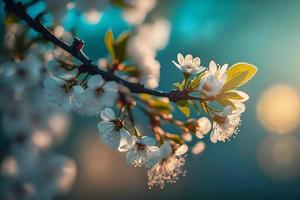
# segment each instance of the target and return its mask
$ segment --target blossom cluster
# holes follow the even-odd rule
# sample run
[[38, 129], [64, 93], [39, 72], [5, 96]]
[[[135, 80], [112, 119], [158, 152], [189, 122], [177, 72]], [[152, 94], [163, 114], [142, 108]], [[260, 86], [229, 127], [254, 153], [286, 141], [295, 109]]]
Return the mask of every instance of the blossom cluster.
[[[12, 96], [2, 101], [3, 110], [9, 109], [3, 120], [4, 128], [9, 132], [8, 137], [12, 139], [13, 143], [22, 139], [22, 143], [12, 147], [12, 151], [3, 164], [3, 171], [9, 175], [13, 175], [13, 181], [19, 182], [24, 177], [39, 177], [38, 182], [47, 178], [42, 176], [44, 163], [49, 163], [55, 178], [44, 188], [39, 188], [35, 182], [22, 183], [26, 190], [46, 190], [53, 195], [59, 187], [69, 188], [75, 176], [76, 166], [72, 160], [58, 156], [49, 150], [53, 142], [59, 140], [55, 132], [65, 132], [65, 126], [68, 120], [62, 121], [69, 111], [74, 111], [80, 114], [97, 117], [100, 122], [93, 127], [98, 129], [99, 139], [110, 148], [125, 154], [127, 163], [135, 167], [147, 167], [148, 183], [149, 188], [158, 187], [163, 188], [169, 183], [175, 183], [180, 177], [186, 174], [185, 166], [187, 153], [190, 149], [193, 154], [201, 154], [205, 148], [204, 138], [208, 135], [211, 143], [225, 142], [233, 138], [238, 132], [242, 114], [245, 110], [245, 102], [249, 99], [249, 95], [237, 89], [249, 81], [255, 74], [257, 70], [255, 66], [245, 62], [237, 63], [231, 66], [225, 63], [221, 65], [212, 60], [206, 68], [199, 57], [195, 57], [190, 54], [184, 55], [178, 52], [177, 59], [172, 62], [182, 75], [182, 79], [174, 83], [174, 88], [168, 92], [162, 92], [155, 89], [159, 86], [160, 70], [161, 65], [156, 57], [158, 51], [166, 47], [168, 41], [171, 28], [167, 20], [159, 18], [151, 22], [144, 23], [145, 16], [154, 8], [156, 1], [129, 0], [131, 1], [111, 1], [123, 9], [124, 19], [135, 26], [129, 31], [122, 33], [116, 38], [112, 30], [106, 32], [104, 40], [107, 49], [108, 55], [99, 59], [98, 65], [93, 64], [83, 52], [84, 42], [74, 37], [54, 21], [53, 37], [64, 40], [73, 41], [72, 45], [60, 45], [49, 48], [43, 48], [43, 43], [32, 44], [29, 36], [23, 33], [18, 22], [11, 23], [7, 26], [6, 43], [7, 49], [13, 59], [1, 64], [1, 84], [5, 85], [2, 96]], [[108, 2], [92, 1], [90, 6], [83, 1], [78, 1], [75, 8], [84, 12], [89, 12], [93, 4], [102, 8], [106, 7]], [[148, 131], [142, 131], [136, 126], [139, 121], [135, 119], [135, 112], [141, 112], [149, 118]], [[52, 15], [59, 17], [63, 11], [56, 9], [54, 1], [46, 1], [49, 10], [54, 10], [58, 12]], [[29, 41], [21, 41], [27, 48], [15, 48], [19, 38], [19, 34], [27, 36]], [[178, 128], [180, 132], [172, 133], [161, 125], [168, 123]], [[174, 107], [180, 110], [185, 117], [183, 121], [173, 116]], [[69, 177], [66, 186], [61, 186], [59, 176]], [[63, 175], [65, 165], [70, 168], [71, 174]], [[68, 9], [73, 6], [66, 1], [61, 1]], [[82, 65], [74, 61], [72, 56], [81, 59]], [[12, 105], [11, 101], [17, 103], [10, 108], [5, 108], [6, 105]], [[31, 163], [24, 160], [26, 156], [30, 157]], [[59, 123], [64, 131], [57, 130]], [[57, 121], [52, 116], [61, 116]], [[58, 48], [60, 47], [67, 51], [70, 55]], [[39, 31], [43, 35], [43, 30], [39, 27]], [[53, 42], [47, 34], [48, 41]], [[22, 168], [29, 170], [17, 171]], [[196, 143], [192, 142], [196, 136]], [[200, 116], [203, 110], [204, 114]]]

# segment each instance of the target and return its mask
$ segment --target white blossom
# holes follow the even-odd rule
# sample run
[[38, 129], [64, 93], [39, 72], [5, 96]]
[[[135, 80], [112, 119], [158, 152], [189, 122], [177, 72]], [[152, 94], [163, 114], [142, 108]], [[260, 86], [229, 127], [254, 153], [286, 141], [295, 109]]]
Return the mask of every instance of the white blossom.
[[133, 138], [135, 142], [133, 146], [128, 150], [127, 155], [127, 162], [135, 167], [140, 167], [144, 166], [148, 168], [152, 167], [153, 166], [157, 163], [159, 162], [160, 156], [160, 148], [156, 146], [155, 147], [156, 142], [155, 139], [147, 136], [144, 136], [140, 138], [133, 136]]
[[194, 57], [190, 54], [188, 54], [184, 57], [181, 53], [178, 53], [177, 57], [178, 63], [177, 63], [174, 61], [172, 61], [175, 66], [183, 72], [189, 74], [197, 74], [205, 70], [206, 69], [202, 66], [200, 66], [201, 62], [200, 58], [198, 57], [192, 58]]
[[93, 75], [88, 81], [87, 85], [88, 87], [81, 94], [77, 96], [74, 110], [82, 114], [89, 115], [98, 115], [104, 107], [111, 107], [114, 105], [117, 95], [118, 86], [116, 82], [112, 81], [106, 82], [103, 79], [101, 75]]
[[218, 68], [217, 64], [213, 61], [211, 61], [209, 65], [209, 69], [206, 73], [201, 80], [199, 85], [199, 89], [200, 93], [206, 97], [213, 97], [218, 95], [221, 91], [225, 82], [227, 77], [226, 72], [228, 65], [226, 64], [223, 65]]
[[194, 134], [200, 139], [201, 139], [210, 131], [212, 126], [210, 120], [206, 117], [202, 117], [198, 119], [191, 119], [193, 118], [188, 119], [186, 123], [185, 124], [186, 128], [188, 128], [190, 132]]
[[148, 178], [148, 184], [149, 188], [151, 188], [157, 186], [163, 189], [167, 183], [175, 183], [181, 175], [185, 176], [186, 172], [183, 168], [185, 164], [185, 159], [183, 155], [187, 150], [187, 146], [185, 145], [179, 147], [173, 154], [171, 146], [167, 143], [164, 143], [161, 147], [161, 161], [155, 165], [147, 172]]
[[44, 81], [44, 84], [46, 96], [49, 102], [50, 102], [54, 105], [59, 108], [63, 108], [64, 110], [69, 111], [74, 108], [75, 102], [75, 98], [81, 94], [83, 93], [84, 89], [79, 85], [78, 80], [72, 77], [70, 78], [64, 79], [51, 76]]
[[131, 148], [134, 143], [134, 141], [130, 134], [124, 127], [124, 125], [121, 119], [116, 118], [115, 114], [113, 110], [109, 108], [105, 108], [101, 113], [101, 117], [104, 121], [99, 122], [97, 126], [97, 127], [99, 131], [99, 135], [103, 143], [114, 149], [115, 149], [121, 152], [127, 151]]
[[133, 8], [124, 8], [123, 16], [126, 21], [131, 24], [135, 24], [134, 25], [142, 23], [145, 18], [150, 11], [154, 8], [156, 4], [156, 0], [126, 0], [125, 2], [131, 6]]
[[138, 27], [137, 32], [134, 36], [130, 38], [127, 48], [128, 53], [133, 60], [137, 64], [138, 70], [138, 78], [141, 83], [150, 88], [155, 88], [159, 85], [160, 71], [160, 64], [155, 58], [158, 50], [160, 50], [164, 48], [169, 40], [170, 28], [168, 21], [162, 19], [158, 19], [152, 23], [144, 24]]
[[41, 77], [41, 68], [42, 64], [38, 58], [33, 54], [29, 54], [24, 60], [20, 60], [13, 62], [8, 62], [3, 64], [3, 75], [9, 86], [13, 88], [15, 92], [22, 92], [24, 89], [29, 88], [37, 84]]
[[223, 112], [214, 115], [213, 129], [210, 136], [210, 140], [214, 143], [218, 141], [222, 141], [224, 142], [232, 137], [233, 135], [238, 133], [238, 125], [239, 127], [241, 121], [240, 116], [245, 110], [245, 108], [244, 104], [240, 103], [236, 103], [235, 105], [236, 109], [234, 110], [232, 106], [226, 106], [223, 111]]

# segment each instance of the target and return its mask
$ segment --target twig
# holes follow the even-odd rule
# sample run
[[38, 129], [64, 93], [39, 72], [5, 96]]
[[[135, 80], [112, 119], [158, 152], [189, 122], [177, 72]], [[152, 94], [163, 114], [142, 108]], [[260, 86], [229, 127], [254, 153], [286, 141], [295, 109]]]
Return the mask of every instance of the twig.
[[23, 3], [17, 3], [13, 0], [3, 0], [6, 6], [5, 5], [6, 10], [11, 12], [18, 16], [25, 21], [26, 21], [29, 26], [42, 35], [49, 41], [60, 47], [82, 62], [83, 63], [79, 68], [79, 73], [88, 73], [92, 75], [96, 74], [100, 74], [105, 80], [110, 81], [115, 81], [125, 86], [133, 93], [146, 93], [155, 96], [163, 97], [167, 97], [171, 102], [176, 102], [180, 100], [191, 100], [204, 101], [201, 98], [192, 96], [186, 91], [173, 90], [166, 92], [161, 91], [147, 88], [143, 85], [139, 83], [133, 83], [123, 79], [110, 72], [99, 69], [97, 65], [93, 64], [91, 59], [83, 53], [82, 48], [83, 50], [84, 42], [76, 37], [71, 45], [67, 44], [62, 40], [58, 38], [46, 27], [41, 23], [39, 19], [34, 19], [27, 13], [26, 8]]

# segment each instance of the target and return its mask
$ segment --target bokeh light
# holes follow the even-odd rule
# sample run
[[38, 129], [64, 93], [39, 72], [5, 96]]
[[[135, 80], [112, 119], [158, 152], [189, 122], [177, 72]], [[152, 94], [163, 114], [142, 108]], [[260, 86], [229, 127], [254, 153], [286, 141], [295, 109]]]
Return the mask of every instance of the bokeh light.
[[94, 9], [92, 9], [88, 11], [84, 14], [86, 19], [88, 23], [93, 24], [97, 24], [101, 19], [102, 14], [98, 11]]
[[296, 137], [292, 136], [271, 137], [271, 136], [262, 142], [258, 149], [258, 162], [260, 167], [264, 173], [272, 178], [279, 180], [288, 180], [297, 177], [300, 173], [300, 142]]
[[284, 84], [280, 84], [271, 87], [264, 92], [260, 98], [257, 105], [257, 114], [258, 118], [261, 123], [267, 130], [271, 132], [280, 134], [289, 133], [293, 131], [298, 127], [300, 120], [300, 99], [299, 92], [294, 88], [290, 86]]

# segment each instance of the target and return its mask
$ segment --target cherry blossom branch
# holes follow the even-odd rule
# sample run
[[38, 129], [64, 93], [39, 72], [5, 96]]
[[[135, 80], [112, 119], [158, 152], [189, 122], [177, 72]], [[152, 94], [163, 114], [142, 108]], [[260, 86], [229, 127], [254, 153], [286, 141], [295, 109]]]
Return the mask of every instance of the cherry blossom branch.
[[78, 69], [80, 73], [88, 73], [92, 75], [96, 74], [100, 74], [105, 80], [110, 81], [115, 81], [125, 86], [133, 93], [144, 93], [160, 97], [164, 97], [168, 98], [171, 102], [176, 102], [180, 100], [193, 100], [204, 101], [200, 97], [190, 96], [188, 91], [184, 90], [185, 91], [173, 90], [167, 92], [146, 88], [145, 86], [139, 83], [133, 83], [123, 79], [110, 72], [108, 72], [98, 68], [98, 65], [92, 64], [92, 60], [82, 51], [84, 45], [83, 41], [75, 37], [72, 45], [67, 44], [62, 40], [58, 38], [45, 26], [39, 20], [40, 16], [39, 15], [34, 19], [27, 13], [26, 8], [23, 4], [19, 2], [17, 3], [13, 0], [3, 0], [5, 4], [5, 9], [13, 13], [18, 16], [22, 19], [27, 22], [28, 25], [47, 39], [47, 40], [60, 47], [69, 53], [83, 63]]

